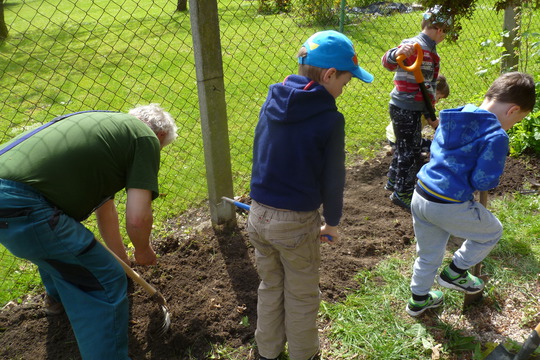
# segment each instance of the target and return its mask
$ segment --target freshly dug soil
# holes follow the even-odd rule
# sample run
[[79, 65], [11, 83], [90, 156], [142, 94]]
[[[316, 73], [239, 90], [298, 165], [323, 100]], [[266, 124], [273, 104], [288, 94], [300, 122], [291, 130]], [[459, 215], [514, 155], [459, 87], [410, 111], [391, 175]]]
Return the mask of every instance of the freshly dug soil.
[[[255, 327], [258, 278], [253, 259], [253, 249], [249, 244], [245, 230], [246, 212], [238, 209], [238, 226], [233, 229], [212, 229], [206, 207], [189, 211], [168, 223], [170, 237], [155, 240], [154, 245], [160, 256], [158, 265], [151, 267], [136, 266], [135, 270], [165, 296], [172, 319], [172, 326], [166, 336], [159, 336], [162, 316], [159, 308], [139, 286], [130, 284], [131, 315], [130, 332], [130, 354], [133, 360], [152, 359], [207, 359], [213, 344], [222, 344], [234, 349], [252, 343]], [[388, 198], [390, 194], [384, 187], [390, 156], [382, 155], [369, 161], [359, 161], [347, 170], [347, 182], [344, 200], [344, 214], [340, 228], [342, 239], [333, 245], [322, 244], [321, 289], [324, 300], [332, 302], [341, 300], [359, 286], [354, 277], [359, 270], [372, 268], [385, 257], [412, 250], [414, 236], [410, 214], [392, 203]], [[9, 305], [0, 311], [0, 359], [80, 359], [76, 343], [66, 315], [46, 317], [42, 307], [42, 295], [26, 299], [21, 305]], [[490, 192], [490, 197], [496, 197], [522, 189], [529, 179], [536, 179], [538, 172], [538, 158], [509, 158], [500, 186]], [[519, 320], [510, 315], [498, 320], [495, 332], [508, 334]], [[237, 359], [256, 359], [256, 353], [248, 346], [239, 351]]]

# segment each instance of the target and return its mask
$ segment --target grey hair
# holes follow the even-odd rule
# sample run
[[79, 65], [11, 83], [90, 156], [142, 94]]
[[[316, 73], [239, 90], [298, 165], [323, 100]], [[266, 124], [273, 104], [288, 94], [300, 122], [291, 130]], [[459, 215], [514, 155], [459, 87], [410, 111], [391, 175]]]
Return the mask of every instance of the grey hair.
[[178, 135], [177, 132], [178, 129], [171, 114], [165, 111], [155, 103], [153, 103], [148, 105], [138, 106], [128, 111], [129, 114], [138, 118], [146, 124], [157, 134], [163, 131], [166, 135], [163, 141], [163, 146], [168, 145], [174, 141]]

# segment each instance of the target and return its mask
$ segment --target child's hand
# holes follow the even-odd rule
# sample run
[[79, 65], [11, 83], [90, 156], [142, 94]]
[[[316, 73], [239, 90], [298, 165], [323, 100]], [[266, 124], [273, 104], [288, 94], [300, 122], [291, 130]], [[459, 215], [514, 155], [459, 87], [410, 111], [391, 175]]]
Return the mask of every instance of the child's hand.
[[434, 129], [438, 129], [437, 128], [439, 124], [439, 120], [438, 118], [434, 121], [428, 121], [429, 125]]
[[414, 46], [414, 42], [413, 44], [406, 44], [399, 47], [395, 54], [396, 59], [398, 56], [402, 54], [406, 56], [407, 58], [416, 53], [416, 50]]
[[335, 241], [339, 239], [339, 236], [338, 231], [336, 226], [331, 226], [324, 224], [321, 228], [320, 236], [320, 240], [321, 242], [325, 242], [330, 244], [335, 243]]

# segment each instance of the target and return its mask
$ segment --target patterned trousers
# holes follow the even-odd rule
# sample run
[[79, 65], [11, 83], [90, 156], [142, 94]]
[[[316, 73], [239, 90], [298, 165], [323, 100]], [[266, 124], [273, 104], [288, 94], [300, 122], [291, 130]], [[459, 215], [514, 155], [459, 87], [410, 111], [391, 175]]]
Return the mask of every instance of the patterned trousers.
[[422, 163], [420, 158], [422, 141], [421, 126], [421, 111], [414, 111], [402, 109], [394, 105], [389, 105], [389, 111], [396, 139], [395, 150], [389, 170], [387, 174], [388, 178], [394, 182], [394, 188], [396, 192], [403, 193], [412, 193], [414, 189], [416, 180], [416, 176]]

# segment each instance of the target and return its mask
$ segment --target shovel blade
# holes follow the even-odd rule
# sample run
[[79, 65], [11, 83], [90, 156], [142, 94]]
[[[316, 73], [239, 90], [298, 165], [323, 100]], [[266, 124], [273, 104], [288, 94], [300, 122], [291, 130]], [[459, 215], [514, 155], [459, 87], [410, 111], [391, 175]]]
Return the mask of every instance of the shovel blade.
[[513, 360], [515, 355], [511, 353], [501, 344], [500, 344], [483, 360]]

